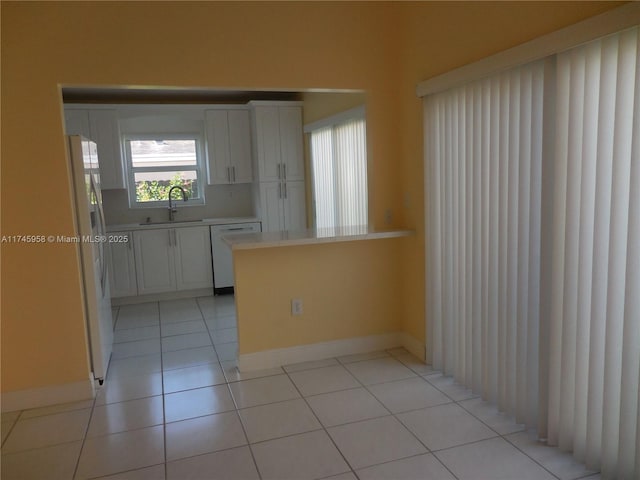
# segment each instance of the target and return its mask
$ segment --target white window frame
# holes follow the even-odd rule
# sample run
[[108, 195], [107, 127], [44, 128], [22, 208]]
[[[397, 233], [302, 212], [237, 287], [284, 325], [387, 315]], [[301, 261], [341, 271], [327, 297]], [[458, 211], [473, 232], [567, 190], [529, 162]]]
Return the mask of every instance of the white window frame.
[[158, 167], [151, 169], [147, 167], [133, 167], [132, 157], [130, 147], [130, 141], [141, 140], [196, 140], [196, 165], [187, 169], [196, 171], [196, 175], [199, 195], [197, 198], [189, 198], [187, 202], [181, 202], [181, 207], [197, 206], [201, 206], [205, 204], [205, 190], [206, 180], [204, 172], [204, 142], [203, 135], [199, 133], [159, 133], [157, 134], [129, 134], [123, 135], [123, 149], [127, 164], [127, 168], [129, 205], [131, 209], [154, 208], [163, 207], [167, 206], [168, 200], [142, 202], [138, 202], [136, 194], [135, 173], [143, 171], [155, 171], [159, 172], [168, 171], [175, 171], [178, 167], [174, 166]]

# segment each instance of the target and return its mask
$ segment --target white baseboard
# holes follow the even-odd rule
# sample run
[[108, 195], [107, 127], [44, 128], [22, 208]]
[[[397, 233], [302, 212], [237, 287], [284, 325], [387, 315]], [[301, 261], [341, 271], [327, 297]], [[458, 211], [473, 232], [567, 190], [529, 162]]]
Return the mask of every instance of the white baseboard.
[[5, 412], [43, 407], [58, 404], [85, 400], [93, 398], [95, 394], [94, 382], [91, 378], [86, 380], [78, 382], [9, 392], [4, 392], [0, 394], [1, 411]]
[[400, 337], [402, 346], [412, 354], [422, 361], [424, 362], [426, 357], [425, 344], [414, 337], [404, 332], [400, 332]]
[[424, 346], [418, 341], [403, 332], [394, 332], [392, 333], [337, 340], [264, 351], [239, 355], [238, 365], [239, 371], [250, 371], [277, 367], [289, 364], [318, 360], [345, 355], [364, 353], [377, 350], [389, 349], [402, 346], [424, 361]]

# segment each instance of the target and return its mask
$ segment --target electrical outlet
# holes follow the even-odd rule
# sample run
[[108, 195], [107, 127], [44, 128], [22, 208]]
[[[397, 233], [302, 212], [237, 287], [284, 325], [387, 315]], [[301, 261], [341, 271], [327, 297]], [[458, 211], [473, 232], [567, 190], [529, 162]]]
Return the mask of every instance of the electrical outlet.
[[295, 316], [300, 315], [302, 315], [303, 311], [303, 304], [302, 299], [292, 299], [291, 302], [291, 314]]

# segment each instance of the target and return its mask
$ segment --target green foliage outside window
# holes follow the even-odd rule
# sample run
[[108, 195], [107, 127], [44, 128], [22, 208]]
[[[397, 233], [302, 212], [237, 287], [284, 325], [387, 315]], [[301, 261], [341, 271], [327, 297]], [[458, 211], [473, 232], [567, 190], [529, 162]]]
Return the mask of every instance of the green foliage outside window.
[[[136, 194], [138, 202], [160, 201], [164, 201], [168, 200], [169, 189], [174, 186], [181, 186], [185, 191], [189, 199], [194, 198], [195, 179], [185, 179], [181, 178], [180, 174], [178, 173], [170, 180], [159, 181], [157, 180], [136, 182]], [[173, 192], [176, 199], [181, 198], [179, 193]]]

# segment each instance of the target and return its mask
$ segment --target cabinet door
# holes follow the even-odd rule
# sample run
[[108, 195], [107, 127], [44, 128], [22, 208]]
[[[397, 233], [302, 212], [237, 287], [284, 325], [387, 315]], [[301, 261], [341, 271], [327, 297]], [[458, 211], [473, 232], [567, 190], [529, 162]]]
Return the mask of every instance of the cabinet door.
[[100, 186], [102, 190], [113, 189], [126, 189], [126, 178], [123, 165], [117, 114], [116, 110], [86, 110], [66, 109], [65, 114], [65, 130], [67, 135], [81, 135], [97, 143], [100, 174]]
[[177, 228], [174, 230], [175, 234], [175, 262], [176, 268], [177, 290], [183, 290], [213, 287], [210, 234], [209, 227], [201, 226], [203, 227], [195, 227]]
[[225, 110], [210, 110], [205, 112], [207, 149], [208, 157], [208, 184], [226, 184], [231, 183], [229, 167], [230, 167], [229, 129], [227, 111]]
[[147, 230], [134, 232], [136, 274], [139, 294], [146, 294], [167, 292], [176, 290], [176, 280], [173, 245], [173, 229], [160, 229], [158, 230]]
[[100, 170], [101, 189], [122, 189], [126, 188], [126, 177], [124, 172], [117, 114], [116, 110], [91, 110], [89, 113], [90, 133], [90, 137], [97, 145]]
[[302, 127], [302, 113], [300, 107], [279, 107], [280, 142], [281, 156], [281, 161], [284, 167], [283, 172], [283, 179], [287, 181], [293, 181], [304, 180], [303, 134]]
[[276, 181], [280, 179], [280, 163], [281, 165], [280, 151], [279, 112], [277, 107], [257, 106], [254, 110], [256, 148], [258, 168], [258, 180], [262, 182], [265, 181]]
[[126, 242], [109, 242], [111, 260], [110, 269], [110, 278], [111, 296], [114, 298], [132, 296], [138, 295], [137, 286], [136, 273], [132, 238], [130, 232], [114, 232], [109, 235], [119, 239], [127, 238]]
[[251, 147], [251, 135], [249, 113], [247, 110], [229, 110], [228, 115], [229, 145], [230, 149], [230, 164], [232, 169], [232, 179], [233, 183], [250, 183], [253, 181]]
[[306, 230], [306, 225], [305, 187], [303, 182], [286, 182], [283, 186], [284, 229], [289, 231]]
[[264, 182], [260, 184], [260, 201], [262, 228], [264, 232], [281, 231], [285, 229], [283, 217], [282, 184], [279, 182]]
[[81, 135], [87, 138], [91, 139], [91, 133], [89, 121], [89, 114], [88, 110], [80, 110], [70, 109], [65, 111], [65, 131], [66, 135]]

